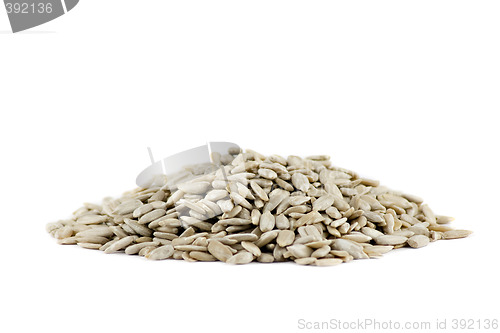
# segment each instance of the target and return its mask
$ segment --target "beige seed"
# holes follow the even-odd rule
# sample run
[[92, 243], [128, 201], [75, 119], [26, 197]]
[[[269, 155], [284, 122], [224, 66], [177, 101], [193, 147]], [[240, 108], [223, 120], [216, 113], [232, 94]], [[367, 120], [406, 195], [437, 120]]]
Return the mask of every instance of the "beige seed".
[[113, 253], [125, 248], [135, 241], [135, 239], [139, 237], [136, 236], [128, 236], [115, 242], [103, 251], [108, 254]]
[[427, 204], [423, 204], [421, 207], [423, 213], [429, 223], [433, 224], [437, 223], [437, 220], [435, 215], [428, 205]]
[[233, 225], [237, 226], [248, 225], [252, 224], [252, 222], [250, 219], [236, 218], [231, 218], [227, 219], [223, 219], [219, 220], [220, 223], [224, 225]]
[[225, 190], [214, 190], [210, 191], [206, 194], [205, 199], [210, 201], [212, 202], [216, 202], [227, 197], [230, 194]]
[[99, 226], [99, 227], [88, 229], [79, 232], [74, 236], [78, 237], [97, 236], [106, 237], [110, 237], [114, 234], [113, 233], [112, 229], [106, 226], [104, 227]]
[[261, 247], [268, 244], [275, 239], [278, 235], [279, 231], [277, 230], [271, 230], [273, 231], [268, 231], [262, 234], [259, 239], [254, 243], [259, 247]]
[[372, 238], [373, 239], [375, 239], [379, 237], [384, 235], [383, 233], [375, 229], [374, 229], [367, 227], [363, 227], [362, 229], [361, 227], [361, 232], [366, 235]]
[[301, 258], [310, 257], [313, 251], [311, 248], [305, 245], [301, 244], [297, 244], [289, 246], [288, 245], [287, 249], [290, 253], [290, 254], [296, 258]]
[[408, 245], [412, 247], [413, 248], [418, 248], [426, 246], [429, 244], [429, 238], [423, 235], [414, 235], [408, 239]]
[[363, 251], [363, 247], [359, 244], [355, 242], [349, 240], [341, 239], [334, 239], [331, 244], [331, 248], [334, 250], [342, 251], [346, 251], [348, 253], [356, 259], [364, 259], [369, 257]]
[[162, 260], [170, 258], [173, 254], [174, 253], [174, 249], [172, 245], [164, 245], [153, 250], [146, 255], [146, 258], [152, 260]]
[[90, 249], [94, 249], [98, 250], [101, 246], [101, 244], [91, 243], [82, 243], [78, 242], [77, 245], [83, 248]]
[[199, 181], [197, 182], [178, 184], [178, 189], [188, 194], [205, 194], [210, 186], [210, 183], [208, 182], [203, 181]]
[[140, 206], [133, 211], [133, 213], [132, 213], [134, 218], [138, 218], [147, 213], [152, 211], [154, 209], [152, 205], [153, 204], [147, 204]]
[[343, 235], [342, 238], [360, 243], [368, 242], [373, 239], [371, 237], [361, 233], [354, 233]]
[[452, 217], [441, 215], [437, 215], [436, 218], [438, 224], [447, 224], [453, 221], [455, 219]]
[[374, 212], [368, 211], [366, 211], [365, 210], [364, 215], [368, 220], [369, 221], [376, 223], [380, 223], [385, 222], [384, 217], [379, 214]]
[[155, 242], [145, 242], [141, 243], [128, 246], [125, 250], [125, 253], [130, 255], [137, 254], [141, 251], [140, 250], [146, 247], [155, 247], [159, 245], [159, 243]]
[[294, 260], [295, 262], [296, 263], [300, 265], [312, 265], [316, 263], [317, 261], [317, 259], [312, 257], [307, 257], [305, 258], [298, 258]]
[[102, 245], [108, 242], [109, 240], [108, 238], [99, 236], [83, 236], [85, 237], [79, 236], [75, 236], [76, 240], [80, 243], [90, 243]]
[[288, 219], [284, 214], [279, 214], [281, 215], [276, 216], [276, 227], [282, 230], [291, 228], [290, 227], [290, 223]]
[[156, 209], [152, 211], [143, 215], [139, 220], [138, 223], [141, 224], [146, 224], [151, 222], [165, 215], [166, 213], [167, 212], [163, 209]]
[[380, 245], [395, 245], [404, 244], [407, 240], [407, 238], [403, 236], [391, 235], [382, 235], [384, 236], [377, 237], [375, 240], [376, 243]]
[[268, 211], [261, 215], [260, 220], [259, 227], [262, 232], [266, 232], [274, 229], [275, 223], [275, 217]]
[[374, 245], [376, 246], [372, 246], [364, 247], [363, 251], [371, 257], [379, 257], [393, 249], [393, 246], [388, 246], [378, 245]]
[[465, 230], [449, 230], [451, 231], [447, 231], [443, 232], [443, 238], [446, 239], [452, 239], [463, 238], [468, 236], [473, 233], [471, 232], [473, 231]]
[[306, 176], [300, 173], [294, 173], [291, 178], [292, 182], [292, 183], [295, 187], [297, 189], [305, 193], [307, 192], [310, 186], [309, 180], [308, 180]]
[[274, 189], [269, 195], [269, 201], [265, 204], [264, 208], [264, 212], [273, 210], [286, 198], [290, 196], [290, 192], [279, 189]]
[[145, 236], [150, 236], [153, 234], [152, 233], [151, 229], [148, 228], [141, 224], [140, 224], [133, 220], [126, 218], [124, 221], [127, 227], [128, 225], [132, 230], [134, 232], [140, 235]]
[[208, 247], [208, 251], [216, 258], [221, 261], [226, 262], [233, 254], [229, 248], [227, 246], [216, 240], [212, 240], [211, 242], [210, 240]]
[[262, 253], [257, 259], [258, 262], [265, 263], [271, 263], [275, 261], [274, 256], [268, 253]]
[[150, 252], [157, 248], [157, 246], [149, 246], [142, 248], [138, 253], [139, 256], [143, 256], [143, 257], [147, 256]]
[[73, 234], [73, 228], [70, 226], [66, 226], [59, 229], [54, 233], [54, 237], [57, 239], [62, 239], [71, 237]]
[[289, 230], [280, 230], [277, 239], [277, 244], [282, 247], [285, 247], [289, 245], [293, 244], [295, 238], [295, 234], [293, 231]]
[[249, 252], [245, 251], [241, 251], [239, 252], [228, 259], [227, 258], [226, 263], [231, 264], [246, 264], [250, 263], [253, 259], [254, 258], [252, 254]]
[[315, 211], [311, 211], [311, 212], [299, 218], [295, 224], [295, 227], [298, 227], [315, 223], [322, 221], [325, 219], [319, 212]]
[[264, 178], [269, 179], [275, 179], [277, 178], [277, 174], [275, 171], [268, 169], [262, 168], [258, 170], [258, 174]]
[[333, 195], [327, 194], [318, 198], [313, 204], [313, 210], [318, 211], [324, 211], [329, 208], [333, 205], [334, 199]]
[[259, 257], [262, 253], [259, 247], [254, 244], [254, 243], [246, 241], [243, 241], [241, 244], [243, 248], [252, 254], [256, 257]]
[[235, 240], [239, 242], [244, 241], [248, 241], [253, 242], [257, 240], [258, 240], [259, 237], [255, 234], [249, 233], [242, 233], [238, 234], [234, 234], [228, 235], [224, 238], [228, 239], [232, 239]]
[[207, 251], [207, 247], [203, 246], [191, 245], [177, 245], [173, 247], [175, 250], [184, 251]]
[[120, 215], [125, 215], [131, 213], [136, 209], [143, 205], [141, 201], [136, 199], [131, 199], [133, 200], [128, 200], [124, 202], [119, 205], [114, 209], [113, 214]]
[[97, 215], [87, 214], [89, 215], [84, 215], [78, 218], [76, 222], [82, 224], [90, 225], [91, 224], [100, 224], [105, 222], [109, 219], [107, 218], [109, 217], [101, 215]]
[[196, 260], [201, 261], [207, 261], [205, 262], [212, 261], [216, 261], [217, 259], [213, 256], [210, 254], [206, 252], [195, 251], [191, 251], [190, 253], [189, 251], [189, 256]]
[[343, 261], [342, 259], [334, 258], [325, 258], [323, 259], [318, 259], [315, 263], [316, 266], [334, 266], [342, 263]]
[[317, 258], [321, 258], [326, 256], [331, 250], [330, 246], [326, 245], [323, 246], [317, 249], [313, 252], [311, 256]]

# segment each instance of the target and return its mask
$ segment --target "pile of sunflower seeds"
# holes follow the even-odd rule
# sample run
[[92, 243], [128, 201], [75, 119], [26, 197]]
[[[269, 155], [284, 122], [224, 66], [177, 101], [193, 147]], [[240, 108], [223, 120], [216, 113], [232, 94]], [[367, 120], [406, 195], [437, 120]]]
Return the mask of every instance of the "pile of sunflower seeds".
[[305, 158], [294, 156], [284, 157], [277, 155], [265, 156], [251, 150], [243, 152], [230, 150], [228, 154], [214, 157], [219, 162], [220, 168], [187, 168], [174, 184], [166, 178], [145, 188], [138, 188], [117, 199], [106, 197], [100, 205], [88, 203], [74, 212], [72, 218], [48, 224], [47, 231], [61, 244], [76, 244], [84, 248], [100, 250], [106, 253], [122, 252], [155, 260], [172, 258], [190, 261], [221, 261], [232, 264], [246, 264], [255, 260], [262, 263], [292, 261], [305, 265], [330, 266], [357, 259], [376, 258], [391, 250], [406, 246], [417, 248], [423, 247], [436, 240], [462, 238], [472, 234], [466, 230], [455, 230], [446, 225], [454, 219], [436, 214], [418, 197], [395, 191], [379, 185], [378, 181], [364, 178], [352, 171], [332, 166], [328, 156], [312, 156]]

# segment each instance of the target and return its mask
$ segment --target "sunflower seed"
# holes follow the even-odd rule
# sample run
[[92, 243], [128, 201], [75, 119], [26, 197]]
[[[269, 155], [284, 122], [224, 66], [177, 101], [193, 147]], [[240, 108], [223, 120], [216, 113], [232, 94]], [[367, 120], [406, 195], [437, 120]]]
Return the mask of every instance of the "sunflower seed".
[[174, 249], [172, 245], [164, 245], [153, 250], [146, 255], [146, 259], [147, 258], [151, 260], [162, 260], [170, 258], [173, 254], [174, 253]]
[[271, 230], [274, 228], [275, 224], [275, 217], [268, 211], [261, 215], [259, 226], [262, 232], [266, 232]]
[[188, 183], [178, 184], [178, 189], [188, 194], [202, 194], [206, 193], [208, 189], [211, 185], [209, 182], [201, 181], [197, 182]]
[[270, 263], [274, 262], [274, 256], [268, 253], [262, 253], [257, 259], [258, 262], [265, 263]]
[[296, 258], [301, 258], [310, 257], [313, 251], [311, 248], [305, 245], [301, 244], [294, 244], [296, 245], [288, 246], [287, 249], [290, 253], [290, 254]]
[[289, 230], [281, 230], [278, 235], [277, 238], [277, 244], [282, 247], [285, 247], [289, 245], [293, 244], [293, 243], [295, 239], [295, 234], [293, 231]]
[[110, 246], [107, 248], [106, 248], [104, 252], [107, 253], [107, 254], [116, 252], [123, 249], [133, 243], [136, 238], [139, 238], [136, 236], [128, 236], [115, 242]]
[[90, 225], [91, 224], [100, 224], [105, 222], [109, 219], [107, 218], [109, 217], [101, 215], [97, 215], [87, 214], [89, 215], [84, 215], [78, 218], [76, 222], [82, 224]]
[[332, 266], [337, 265], [342, 263], [343, 261], [342, 259], [334, 258], [323, 258], [325, 259], [320, 259], [316, 260], [315, 265], [320, 266]]
[[196, 260], [201, 261], [216, 261], [217, 259], [212, 255], [206, 252], [195, 251], [191, 251], [190, 253], [189, 251], [189, 256]]
[[294, 260], [295, 262], [296, 263], [300, 265], [311, 265], [316, 263], [317, 261], [317, 259], [312, 257], [307, 257], [305, 258], [298, 258]]
[[463, 238], [468, 236], [473, 233], [471, 232], [473, 231], [465, 230], [449, 230], [451, 231], [447, 231], [443, 232], [443, 238], [446, 239], [452, 239]]
[[408, 245], [412, 247], [413, 248], [418, 248], [426, 246], [429, 244], [429, 238], [423, 235], [414, 235], [408, 239]]
[[324, 211], [330, 207], [331, 207], [334, 201], [334, 197], [332, 195], [328, 194], [327, 194], [320, 197], [316, 200], [313, 203], [313, 210], [318, 211]]
[[227, 258], [226, 263], [231, 264], [245, 264], [250, 263], [253, 259], [253, 255], [249, 252], [245, 251], [241, 251], [239, 252], [228, 259]]
[[208, 251], [216, 258], [221, 261], [226, 262], [233, 254], [229, 248], [227, 246], [216, 240], [212, 240], [209, 244], [208, 247]]
[[389, 235], [382, 235], [384, 236], [377, 237], [375, 240], [376, 243], [380, 245], [397, 245], [405, 243], [407, 240], [407, 238], [403, 236]]
[[291, 178], [292, 182], [295, 188], [305, 193], [307, 192], [310, 186], [309, 180], [308, 180], [306, 176], [300, 173], [294, 173]]
[[258, 174], [264, 178], [272, 180], [277, 178], [277, 174], [275, 171], [268, 169], [262, 168], [258, 170]]
[[133, 200], [128, 200], [124, 202], [119, 205], [114, 209], [113, 214], [120, 215], [125, 215], [131, 213], [136, 209], [143, 205], [141, 201], [136, 199], [131, 199]]
[[256, 257], [258, 257], [262, 254], [260, 248], [253, 243], [252, 242], [244, 241], [241, 244], [243, 248], [252, 254]]

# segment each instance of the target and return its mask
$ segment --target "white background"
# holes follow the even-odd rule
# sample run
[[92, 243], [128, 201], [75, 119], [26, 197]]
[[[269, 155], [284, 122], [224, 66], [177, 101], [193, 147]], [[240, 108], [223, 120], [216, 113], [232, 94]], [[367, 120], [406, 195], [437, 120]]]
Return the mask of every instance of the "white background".
[[[5, 11], [0, 7], [1, 210], [2, 214], [0, 332], [201, 332], [299, 332], [297, 320], [315, 321], [371, 319], [401, 321], [427, 321], [459, 319], [499, 319], [498, 250], [499, 229], [498, 202], [498, 160], [500, 92], [500, 4], [496, 1], [168, 1], [83, 0], [70, 13], [50, 23], [20, 34], [11, 34]], [[235, 267], [219, 263], [151, 262], [139, 257], [114, 255], [58, 244], [45, 233], [45, 224], [66, 217], [85, 201], [94, 201], [133, 188], [136, 174], [149, 164], [146, 147], [151, 146], [157, 158], [215, 140], [231, 141], [266, 154], [331, 154], [334, 163], [380, 180], [385, 185], [422, 196], [437, 213], [455, 216], [454, 226], [475, 231], [469, 239], [436, 242], [420, 250], [402, 249], [375, 260], [362, 260], [334, 267], [307, 267], [291, 264], [253, 264]]]

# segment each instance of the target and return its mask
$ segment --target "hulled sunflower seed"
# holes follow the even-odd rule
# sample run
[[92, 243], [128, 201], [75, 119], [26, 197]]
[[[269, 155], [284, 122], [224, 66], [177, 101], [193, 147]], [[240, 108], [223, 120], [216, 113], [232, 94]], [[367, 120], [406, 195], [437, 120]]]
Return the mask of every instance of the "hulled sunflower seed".
[[241, 251], [239, 252], [228, 259], [227, 258], [226, 263], [231, 264], [246, 264], [250, 263], [253, 259], [253, 255], [249, 252], [245, 251]]
[[212, 240], [209, 244], [207, 249], [214, 257], [221, 261], [226, 262], [233, 254], [230, 249], [230, 248], [220, 242], [216, 240]]
[[259, 247], [254, 244], [254, 243], [246, 241], [243, 241], [241, 244], [243, 248], [252, 254], [256, 257], [259, 257], [262, 253]]
[[376, 243], [380, 245], [395, 245], [404, 244], [407, 240], [407, 238], [403, 236], [391, 235], [382, 235], [384, 236], [377, 237], [375, 240]]
[[274, 230], [273, 229], [275, 225], [275, 217], [268, 211], [264, 213], [263, 213], [260, 218], [259, 228], [260, 228], [262, 232], [266, 232], [272, 230]]
[[139, 237], [136, 236], [128, 236], [124, 238], [117, 241], [112, 244], [107, 248], [103, 251], [108, 254], [116, 252], [125, 248], [135, 241], [134, 240]]
[[408, 245], [413, 248], [418, 248], [426, 246], [429, 244], [429, 238], [423, 235], [414, 235], [408, 239]]
[[173, 254], [174, 253], [174, 249], [172, 245], [164, 245], [153, 250], [146, 255], [146, 259], [147, 258], [151, 260], [162, 260], [170, 258]]
[[463, 238], [468, 236], [473, 233], [471, 232], [473, 231], [465, 230], [449, 230], [451, 231], [447, 231], [443, 232], [443, 238], [446, 239], [452, 239]]

